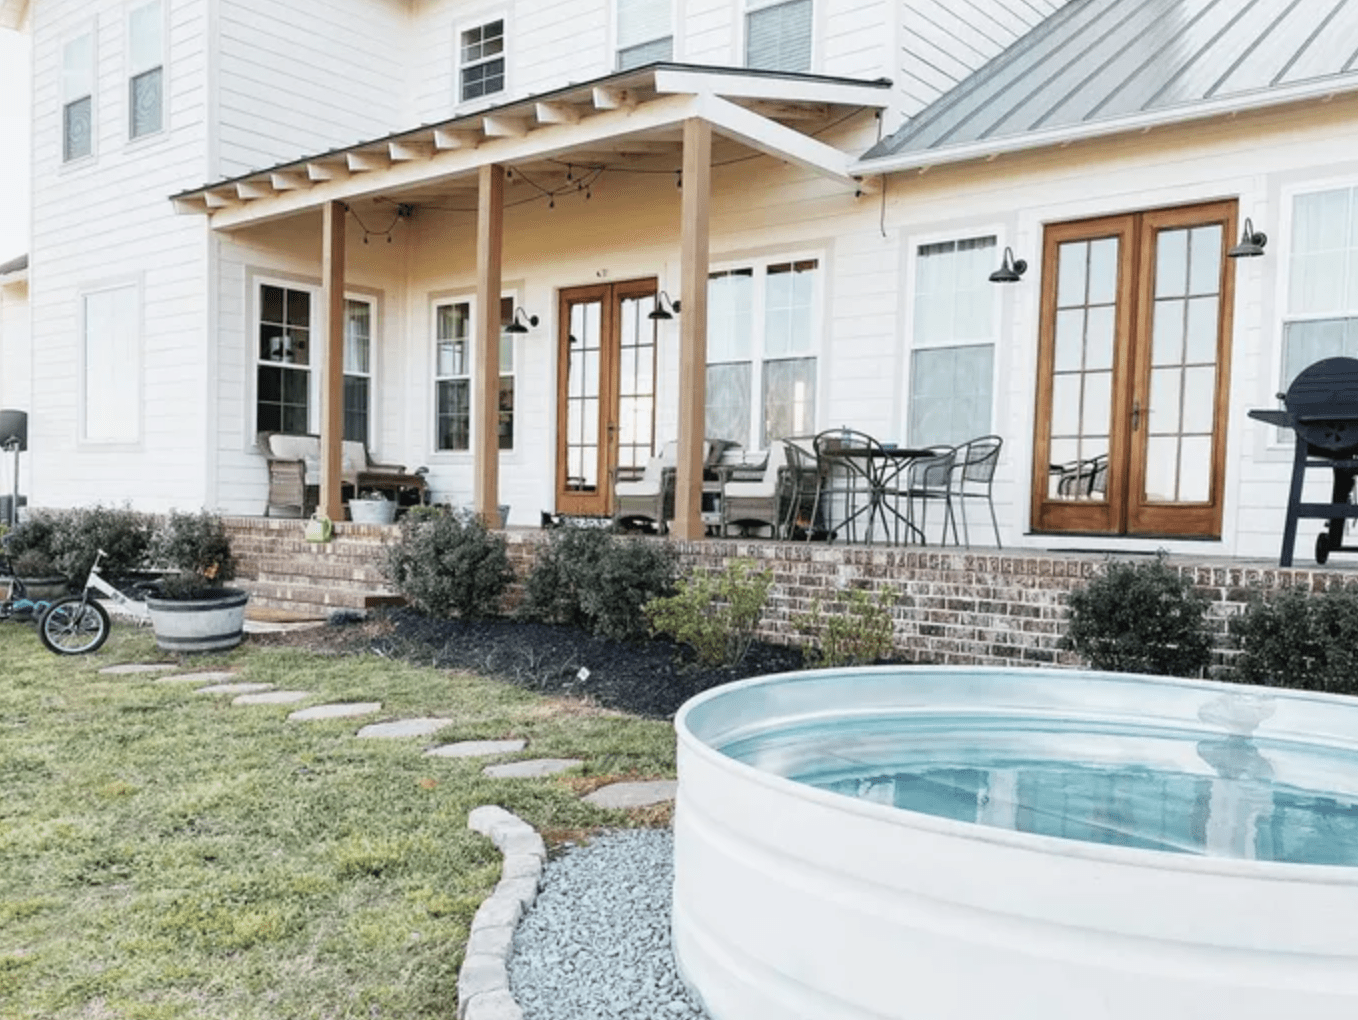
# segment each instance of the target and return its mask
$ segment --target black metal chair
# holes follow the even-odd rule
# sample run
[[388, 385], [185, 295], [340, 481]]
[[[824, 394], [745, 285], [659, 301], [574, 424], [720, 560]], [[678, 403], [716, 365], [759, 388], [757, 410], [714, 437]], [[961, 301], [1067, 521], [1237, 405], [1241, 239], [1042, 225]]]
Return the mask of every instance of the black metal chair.
[[[953, 505], [953, 476], [957, 463], [957, 448], [940, 444], [927, 447], [934, 455], [914, 461], [906, 469], [906, 483], [901, 493], [907, 501], [907, 522], [921, 535], [927, 535], [927, 509], [930, 502], [942, 502], [944, 509], [944, 519], [939, 544], [946, 545], [948, 525], [952, 526], [954, 545], [960, 545]], [[915, 509], [918, 500], [921, 510], [917, 518]]]
[[842, 533], [849, 542], [857, 541], [858, 526], [866, 516], [866, 537], [870, 542], [875, 509], [872, 454], [881, 448], [879, 443], [870, 435], [845, 428], [819, 433], [814, 441], [819, 481], [814, 517], [820, 513], [828, 523], [829, 538], [831, 542]]
[[953, 476], [952, 498], [957, 502], [957, 513], [962, 519], [964, 544], [969, 548], [970, 544], [966, 508], [966, 499], [984, 499], [988, 506], [996, 539], [997, 548], [1002, 548], [996, 515], [993, 504], [993, 479], [1003, 441], [1000, 436], [990, 435], [971, 440], [962, 446], [956, 460]]

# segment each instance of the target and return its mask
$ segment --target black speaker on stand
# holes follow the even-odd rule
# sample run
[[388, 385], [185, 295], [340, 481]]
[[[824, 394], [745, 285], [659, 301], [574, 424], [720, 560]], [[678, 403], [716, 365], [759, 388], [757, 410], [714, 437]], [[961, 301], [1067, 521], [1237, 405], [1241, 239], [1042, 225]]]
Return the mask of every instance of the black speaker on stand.
[[18, 524], [18, 511], [21, 499], [19, 493], [19, 454], [27, 450], [27, 413], [21, 410], [3, 409], [0, 413], [0, 449], [13, 454], [13, 491], [6, 507], [0, 506], [0, 510], [8, 510], [7, 514], [0, 512], [0, 518], [7, 517], [7, 523], [11, 526]]

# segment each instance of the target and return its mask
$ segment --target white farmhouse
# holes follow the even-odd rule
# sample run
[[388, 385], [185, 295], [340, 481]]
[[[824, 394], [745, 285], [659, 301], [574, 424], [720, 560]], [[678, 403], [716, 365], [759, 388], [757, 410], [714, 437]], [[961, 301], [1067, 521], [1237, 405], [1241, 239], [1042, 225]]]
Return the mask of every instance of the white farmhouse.
[[[0, 0], [0, 25], [29, 34], [33, 55], [33, 238], [26, 269], [0, 276], [4, 404], [29, 411], [28, 493], [35, 506], [130, 500], [145, 510], [207, 506], [234, 514], [263, 514], [269, 489], [259, 432], [320, 434], [320, 505], [340, 514], [340, 436], [364, 442], [374, 460], [424, 466], [435, 501], [512, 508], [511, 523], [537, 524], [539, 512], [608, 514], [611, 474], [678, 440], [678, 535], [698, 536], [703, 434], [762, 451], [771, 440], [846, 426], [907, 448], [1002, 436], [994, 502], [1005, 547], [1156, 549], [1212, 555], [1276, 557], [1293, 458], [1291, 434], [1247, 418], [1318, 358], [1358, 352], [1358, 0], [327, 0]], [[972, 538], [991, 536], [986, 506], [970, 506]]]

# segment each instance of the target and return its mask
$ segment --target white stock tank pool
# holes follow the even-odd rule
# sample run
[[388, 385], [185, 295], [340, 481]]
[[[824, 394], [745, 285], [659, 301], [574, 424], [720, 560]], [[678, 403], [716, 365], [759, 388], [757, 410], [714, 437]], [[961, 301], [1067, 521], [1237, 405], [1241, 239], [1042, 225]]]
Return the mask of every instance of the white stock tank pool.
[[1358, 1016], [1358, 700], [1306, 692], [1134, 675], [1050, 670], [891, 667], [783, 674], [734, 683], [692, 698], [679, 711], [673, 945], [680, 971], [715, 1020], [905, 1020], [1356, 1020]]

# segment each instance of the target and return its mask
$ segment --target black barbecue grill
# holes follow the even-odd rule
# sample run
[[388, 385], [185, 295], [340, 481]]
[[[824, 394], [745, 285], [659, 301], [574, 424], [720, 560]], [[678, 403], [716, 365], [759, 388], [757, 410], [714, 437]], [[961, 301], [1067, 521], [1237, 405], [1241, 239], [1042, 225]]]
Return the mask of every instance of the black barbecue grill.
[[[1279, 566], [1291, 566], [1298, 519], [1303, 518], [1327, 519], [1328, 527], [1318, 535], [1314, 549], [1317, 562], [1324, 565], [1332, 551], [1358, 552], [1358, 547], [1342, 545], [1345, 519], [1358, 517], [1358, 506], [1349, 501], [1358, 471], [1358, 359], [1339, 357], [1320, 360], [1304, 369], [1281, 397], [1285, 410], [1254, 409], [1248, 412], [1252, 418], [1295, 431], [1295, 454]], [[1330, 503], [1301, 503], [1304, 478], [1307, 468], [1330, 468], [1334, 476]]]

